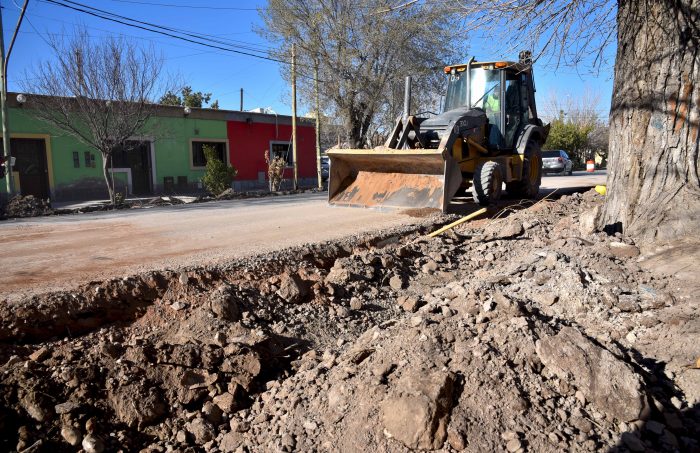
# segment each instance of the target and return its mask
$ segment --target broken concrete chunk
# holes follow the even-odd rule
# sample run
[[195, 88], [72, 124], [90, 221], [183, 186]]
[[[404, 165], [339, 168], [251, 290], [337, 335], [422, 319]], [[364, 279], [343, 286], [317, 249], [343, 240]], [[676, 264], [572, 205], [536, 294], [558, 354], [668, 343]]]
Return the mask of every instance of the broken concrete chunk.
[[409, 448], [431, 450], [441, 448], [447, 438], [447, 425], [452, 405], [454, 375], [448, 372], [436, 371], [427, 373], [423, 370], [414, 370], [404, 373], [392, 396], [385, 399], [382, 405], [382, 419], [386, 432]]
[[542, 363], [562, 380], [571, 380], [582, 391], [586, 398], [607, 414], [621, 421], [637, 420], [644, 409], [640, 378], [630, 366], [618, 359], [610, 352], [596, 345], [584, 336], [576, 328], [564, 327], [558, 334], [540, 339], [536, 345], [536, 352]]

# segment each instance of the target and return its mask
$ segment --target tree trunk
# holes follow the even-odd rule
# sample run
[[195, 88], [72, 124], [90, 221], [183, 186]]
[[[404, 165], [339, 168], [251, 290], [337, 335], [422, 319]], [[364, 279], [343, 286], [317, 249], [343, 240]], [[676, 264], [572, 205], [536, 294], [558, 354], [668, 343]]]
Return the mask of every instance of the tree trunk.
[[607, 198], [601, 221], [610, 230], [624, 231], [642, 245], [655, 241], [664, 242], [695, 233], [700, 222], [700, 181], [698, 177], [700, 138], [700, 33], [698, 29], [700, 0], [620, 0], [618, 12], [618, 41], [611, 112], [609, 166]]
[[114, 204], [115, 202], [114, 190], [112, 174], [109, 170], [110, 168], [110, 156], [102, 153], [103, 173], [108, 191], [108, 193], [111, 203]]

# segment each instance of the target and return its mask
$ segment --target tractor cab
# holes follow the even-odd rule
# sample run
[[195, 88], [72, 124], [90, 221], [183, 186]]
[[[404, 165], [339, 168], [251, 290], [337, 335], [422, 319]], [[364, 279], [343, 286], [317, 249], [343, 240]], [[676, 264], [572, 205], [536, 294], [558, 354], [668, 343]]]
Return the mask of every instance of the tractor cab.
[[521, 127], [530, 123], [530, 118], [538, 118], [535, 109], [530, 65], [511, 62], [478, 62], [470, 61], [470, 63], [444, 67], [448, 78], [448, 83], [443, 112], [447, 112], [458, 108], [478, 108], [486, 113], [488, 120], [487, 132], [488, 148], [493, 151], [512, 150], [516, 144], [515, 140]]

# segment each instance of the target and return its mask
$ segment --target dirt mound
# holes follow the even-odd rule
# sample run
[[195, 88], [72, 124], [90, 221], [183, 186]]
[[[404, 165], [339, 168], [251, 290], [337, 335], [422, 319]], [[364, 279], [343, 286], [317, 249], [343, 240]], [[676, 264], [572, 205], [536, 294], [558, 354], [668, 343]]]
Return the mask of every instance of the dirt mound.
[[10, 201], [4, 206], [0, 216], [8, 218], [18, 218], [44, 216], [53, 214], [49, 201], [50, 200], [43, 200], [32, 195], [23, 196], [17, 195], [10, 199]]
[[593, 192], [514, 211], [507, 218], [476, 221], [433, 239], [415, 233], [384, 238], [352, 246], [335, 244], [295, 249], [220, 268], [157, 273], [85, 285], [74, 292], [49, 295], [1, 307], [0, 340], [0, 443], [4, 450], [74, 451], [79, 445], [86, 451], [402, 451], [414, 450], [493, 451], [697, 450], [700, 431], [698, 371], [687, 366], [699, 356], [698, 308], [692, 292], [672, 276], [653, 274], [639, 266], [639, 250], [630, 239], [589, 232], [578, 218], [601, 202]]

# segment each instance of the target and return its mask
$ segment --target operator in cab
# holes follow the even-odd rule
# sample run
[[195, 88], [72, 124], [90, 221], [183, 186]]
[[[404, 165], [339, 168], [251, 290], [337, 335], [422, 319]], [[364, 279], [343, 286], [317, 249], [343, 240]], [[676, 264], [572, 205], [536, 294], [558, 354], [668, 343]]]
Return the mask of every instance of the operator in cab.
[[501, 135], [500, 128], [500, 111], [501, 107], [500, 96], [500, 84], [496, 84], [489, 92], [484, 101], [484, 110], [490, 123], [489, 142], [493, 145], [499, 145]]

